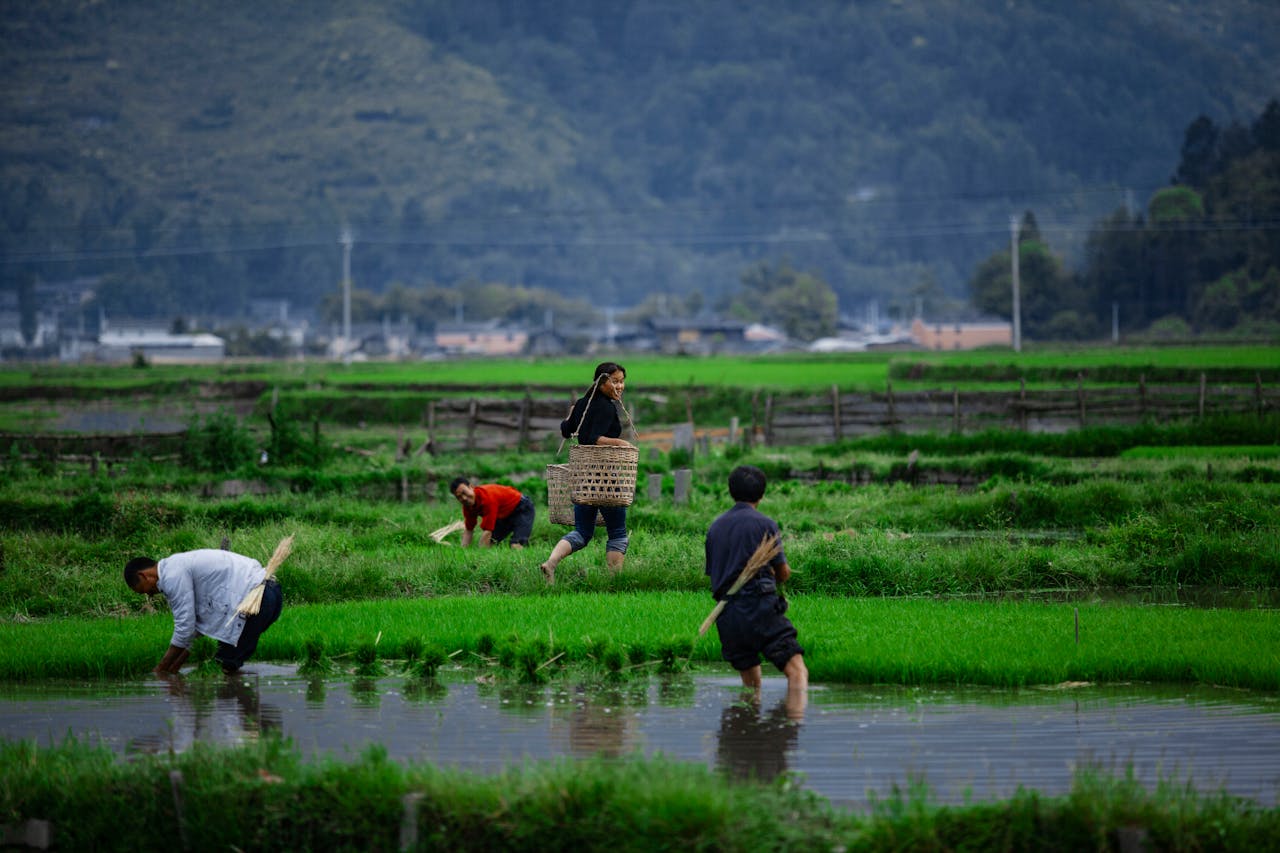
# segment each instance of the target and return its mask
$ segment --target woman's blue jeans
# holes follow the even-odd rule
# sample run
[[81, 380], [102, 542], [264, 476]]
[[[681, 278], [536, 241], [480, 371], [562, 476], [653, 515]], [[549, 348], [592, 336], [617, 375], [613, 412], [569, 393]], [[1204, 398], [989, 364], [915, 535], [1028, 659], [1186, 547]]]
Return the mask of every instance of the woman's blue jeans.
[[596, 522], [597, 512], [604, 518], [607, 538], [606, 552], [626, 553], [628, 545], [628, 535], [626, 527], [626, 507], [600, 507], [574, 504], [574, 529], [561, 537], [570, 543], [573, 552], [580, 550], [592, 539], [597, 526]]

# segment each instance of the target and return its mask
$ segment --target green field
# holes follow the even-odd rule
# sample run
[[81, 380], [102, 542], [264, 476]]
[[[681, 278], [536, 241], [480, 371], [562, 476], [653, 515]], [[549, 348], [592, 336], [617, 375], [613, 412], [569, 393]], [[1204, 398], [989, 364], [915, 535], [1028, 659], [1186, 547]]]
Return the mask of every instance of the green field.
[[[1004, 349], [960, 352], [899, 352], [691, 357], [613, 354], [572, 359], [462, 359], [413, 363], [359, 362], [347, 365], [323, 361], [197, 365], [150, 365], [144, 368], [101, 366], [7, 366], [0, 370], [0, 388], [51, 385], [79, 387], [89, 394], [95, 389], [152, 387], [177, 393], [193, 383], [260, 381], [287, 387], [370, 385], [421, 385], [505, 389], [546, 386], [574, 389], [590, 386], [592, 368], [598, 360], [617, 359], [628, 368], [628, 383], [638, 392], [647, 388], [716, 387], [769, 390], [825, 390], [834, 385], [846, 391], [883, 391], [892, 367], [901, 372], [915, 363], [961, 371], [975, 387], [982, 387], [984, 373], [1001, 375], [990, 387], [1007, 387], [1011, 370], [1033, 377], [1048, 370], [1086, 373], [1125, 371], [1130, 373], [1168, 371], [1237, 370], [1250, 378], [1259, 370], [1271, 374], [1280, 369], [1280, 348], [1263, 346], [1219, 347], [1108, 347], [1029, 350], [1019, 354]], [[933, 382], [894, 379], [895, 388], [932, 387]]]
[[[357, 413], [363, 403], [418, 405], [415, 386], [509, 395], [537, 385], [572, 393], [584, 384], [584, 363], [507, 361], [384, 365], [280, 364], [207, 367], [9, 369], [0, 373], [0, 421], [19, 434], [0, 463], [0, 680], [135, 677], [155, 666], [172, 628], [165, 601], [135, 596], [120, 577], [126, 559], [220, 545], [264, 559], [284, 535], [295, 534], [294, 552], [281, 570], [287, 609], [259, 646], [261, 657], [332, 675], [406, 671], [427, 679], [446, 660], [499, 680], [592, 683], [647, 678], [654, 672], [725, 670], [715, 632], [696, 634], [712, 604], [701, 563], [706, 525], [729, 505], [724, 482], [737, 463], [761, 466], [771, 483], [761, 509], [779, 520], [794, 574], [786, 590], [814, 682], [1015, 686], [1119, 682], [1231, 685], [1267, 702], [1280, 690], [1280, 452], [1280, 417], [1273, 413], [1090, 427], [1061, 433], [885, 434], [804, 447], [731, 446], [642, 454], [626, 568], [607, 572], [600, 541], [563, 561], [550, 588], [536, 567], [565, 529], [547, 521], [544, 472], [555, 451], [436, 455], [404, 452], [423, 436], [391, 423], [265, 421], [271, 398], [329, 394]], [[1159, 849], [1263, 849], [1277, 837], [1276, 811], [1174, 782], [1149, 792], [1133, 780], [1081, 771], [1070, 796], [1054, 801], [1029, 791], [1004, 802], [940, 809], [915, 789], [878, 805], [868, 818], [839, 813], [786, 778], [770, 786], [736, 785], [701, 769], [644, 760], [528, 767], [485, 779], [424, 767], [402, 768], [375, 752], [350, 762], [309, 761], [271, 738], [242, 750], [197, 749], [182, 755], [126, 762], [82, 744], [0, 746], [0, 806], [8, 821], [51, 819], [63, 847], [110, 837], [135, 850], [186, 832], [206, 847], [394, 849], [396, 828], [413, 826], [433, 845], [495, 849], [548, 849], [655, 832], [682, 849], [1113, 849], [1136, 826]], [[1087, 367], [1100, 382], [1150, 369], [1180, 382], [1202, 370], [1275, 372], [1275, 349], [883, 355], [737, 360], [627, 359], [633, 393], [699, 384], [701, 399], [749, 399], [751, 390], [881, 389], [905, 358], [940, 366], [947, 382], [1008, 386], [1011, 365], [1045, 384]], [[115, 391], [152, 413], [192, 419], [172, 454], [141, 454], [105, 463], [24, 449], [22, 436]], [[460, 515], [446, 485], [458, 473], [521, 487], [540, 509], [529, 551], [464, 549], [429, 536]], [[257, 382], [250, 414], [195, 412], [241, 382]], [[218, 677], [210, 640], [196, 643], [188, 678]], [[1227, 593], [1233, 607], [1191, 607], [1192, 592]], [[674, 504], [675, 472], [692, 471], [687, 503]], [[416, 825], [401, 814], [409, 792], [425, 793]], [[173, 813], [174, 771], [183, 773], [186, 816]], [[1125, 594], [1167, 606], [1111, 603]]]

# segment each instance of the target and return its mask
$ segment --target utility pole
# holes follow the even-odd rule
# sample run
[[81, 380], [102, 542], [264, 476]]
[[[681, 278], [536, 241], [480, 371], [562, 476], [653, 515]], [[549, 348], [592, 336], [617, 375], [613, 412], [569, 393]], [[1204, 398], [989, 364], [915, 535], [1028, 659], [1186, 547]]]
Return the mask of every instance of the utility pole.
[[343, 353], [344, 363], [351, 364], [351, 285], [350, 262], [352, 246], [354, 241], [352, 230], [344, 225], [340, 235], [340, 241], [343, 247]]
[[1020, 231], [1016, 215], [1010, 217], [1011, 239], [1012, 302], [1012, 325], [1013, 349], [1016, 354], [1021, 352], [1020, 294], [1019, 253], [1018, 236]]

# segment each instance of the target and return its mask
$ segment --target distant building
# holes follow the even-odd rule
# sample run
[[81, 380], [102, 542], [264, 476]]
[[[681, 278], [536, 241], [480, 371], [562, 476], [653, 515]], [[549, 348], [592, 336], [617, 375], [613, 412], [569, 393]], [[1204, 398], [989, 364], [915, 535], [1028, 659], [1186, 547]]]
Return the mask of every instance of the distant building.
[[209, 333], [179, 334], [138, 328], [108, 329], [100, 334], [94, 355], [96, 360], [106, 362], [129, 362], [139, 355], [153, 363], [185, 363], [221, 361], [225, 356], [225, 341], [220, 337]]
[[1012, 346], [1012, 324], [1004, 321], [943, 322], [929, 322], [917, 317], [911, 325], [911, 336], [917, 345], [927, 350], [965, 350], [988, 346]]
[[747, 326], [744, 322], [711, 318], [654, 318], [649, 321], [649, 325], [661, 351], [667, 353], [704, 354], [726, 351], [739, 352], [745, 348]]
[[523, 328], [501, 326], [497, 320], [483, 323], [438, 324], [435, 333], [435, 343], [439, 349], [451, 355], [513, 356], [525, 354], [529, 344], [529, 332]]

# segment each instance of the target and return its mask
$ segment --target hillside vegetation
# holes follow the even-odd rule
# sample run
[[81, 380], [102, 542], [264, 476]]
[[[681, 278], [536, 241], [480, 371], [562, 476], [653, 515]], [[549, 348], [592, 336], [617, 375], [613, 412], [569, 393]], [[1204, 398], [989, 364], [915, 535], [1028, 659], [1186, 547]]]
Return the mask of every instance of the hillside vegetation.
[[1060, 251], [1079, 255], [1089, 223], [1133, 199], [1140, 208], [1177, 168], [1184, 129], [1200, 114], [1221, 124], [1255, 117], [1276, 93], [1270, 60], [1280, 46], [1280, 8], [1241, 0], [1206, 4], [1141, 0], [1081, 7], [1049, 3], [824, 2], [783, 7], [758, 0], [688, 4], [627, 0], [591, 3], [425, 0], [243, 4], [6, 2], [0, 32], [0, 245], [5, 283], [105, 274], [107, 308], [117, 314], [236, 313], [254, 296], [286, 296], [308, 307], [336, 289], [341, 274], [339, 229], [354, 228], [353, 279], [365, 290], [473, 280], [542, 286], [565, 295], [631, 305], [650, 293], [723, 295], [749, 264], [781, 257], [828, 280], [847, 310], [872, 297], [891, 308], [958, 294], [977, 262], [1007, 243], [1009, 214], [1034, 208], [1044, 234]]

